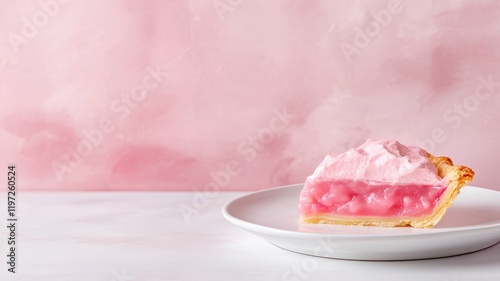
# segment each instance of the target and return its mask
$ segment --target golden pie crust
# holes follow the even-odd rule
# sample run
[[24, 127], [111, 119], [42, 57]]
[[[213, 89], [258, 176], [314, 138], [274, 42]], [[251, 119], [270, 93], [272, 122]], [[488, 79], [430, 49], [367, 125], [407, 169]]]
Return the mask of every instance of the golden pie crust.
[[436, 157], [428, 153], [427, 154], [430, 160], [437, 168], [439, 177], [444, 178], [446, 183], [446, 189], [439, 201], [438, 205], [433, 210], [431, 215], [413, 218], [409, 217], [384, 218], [372, 217], [342, 217], [334, 215], [323, 214], [319, 215], [302, 216], [299, 221], [304, 223], [325, 224], [348, 225], [365, 226], [394, 227], [403, 227], [410, 226], [418, 228], [431, 228], [437, 224], [442, 218], [447, 210], [452, 204], [456, 197], [459, 193], [461, 188], [465, 186], [468, 182], [472, 181], [474, 174], [473, 170], [468, 167], [462, 166], [455, 166], [450, 158], [442, 156]]

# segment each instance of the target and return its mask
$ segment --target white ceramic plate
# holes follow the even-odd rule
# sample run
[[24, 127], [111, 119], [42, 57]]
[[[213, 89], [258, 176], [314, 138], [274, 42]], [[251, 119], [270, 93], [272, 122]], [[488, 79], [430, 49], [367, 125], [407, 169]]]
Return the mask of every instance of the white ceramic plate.
[[226, 205], [223, 209], [223, 214], [228, 221], [250, 232], [260, 236], [277, 246], [295, 252], [322, 257], [359, 260], [403, 260], [433, 258], [450, 256], [473, 252], [489, 247], [500, 241], [500, 192], [487, 189], [469, 186], [463, 188], [460, 194], [438, 225], [431, 229], [366, 227], [302, 224], [298, 223], [298, 207], [299, 193], [304, 184], [299, 184], [265, 190], [249, 194], [234, 200]]

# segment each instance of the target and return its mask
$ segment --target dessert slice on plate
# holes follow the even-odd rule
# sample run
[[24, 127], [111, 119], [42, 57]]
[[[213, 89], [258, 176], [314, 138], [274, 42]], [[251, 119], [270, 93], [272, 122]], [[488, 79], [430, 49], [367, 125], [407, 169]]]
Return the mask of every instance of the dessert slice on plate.
[[375, 141], [369, 140], [359, 147], [337, 155], [327, 155], [311, 176], [308, 177], [300, 194], [299, 213], [301, 222], [308, 223], [393, 227], [398, 226], [411, 226], [421, 228], [430, 228], [439, 222], [458, 194], [461, 188], [473, 179], [474, 173], [470, 168], [463, 166], [455, 166], [449, 157], [434, 157], [421, 148], [414, 146], [405, 146], [396, 141], [383, 140]]

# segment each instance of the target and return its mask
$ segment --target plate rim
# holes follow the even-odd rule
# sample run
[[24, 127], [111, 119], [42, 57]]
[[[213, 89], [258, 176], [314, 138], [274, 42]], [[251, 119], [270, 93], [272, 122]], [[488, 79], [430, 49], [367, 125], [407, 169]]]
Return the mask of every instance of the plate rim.
[[[252, 192], [238, 197], [225, 204], [222, 209], [222, 213], [226, 220], [239, 227], [243, 228], [247, 231], [274, 235], [280, 234], [290, 238], [305, 237], [316, 238], [325, 236], [334, 237], [338, 239], [354, 240], [359, 239], [382, 239], [403, 238], [438, 236], [454, 234], [464, 234], [487, 230], [493, 230], [500, 227], [500, 218], [493, 223], [484, 223], [472, 226], [465, 226], [441, 228], [441, 231], [433, 231], [425, 232], [425, 228], [421, 233], [376, 234], [345, 234], [325, 233], [305, 232], [286, 230], [263, 225], [247, 221], [237, 217], [230, 213], [229, 208], [239, 201], [249, 197], [264, 193], [275, 191], [281, 189], [286, 189], [297, 188], [305, 183], [296, 183], [298, 184], [293, 184], [269, 188]], [[480, 187], [467, 185], [466, 187], [472, 188], [489, 192], [500, 192], [496, 190]]]

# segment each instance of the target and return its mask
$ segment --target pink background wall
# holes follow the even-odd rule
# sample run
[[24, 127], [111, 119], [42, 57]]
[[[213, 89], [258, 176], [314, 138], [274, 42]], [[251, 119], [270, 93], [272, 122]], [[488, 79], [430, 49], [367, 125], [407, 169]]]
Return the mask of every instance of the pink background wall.
[[340, 152], [360, 144], [368, 138], [393, 138], [407, 144], [417, 144], [437, 154], [448, 155], [458, 163], [468, 165], [477, 172], [473, 185], [499, 189], [498, 168], [500, 132], [500, 1], [402, 1], [399, 5], [390, 1], [209, 0], [189, 1], [2, 1], [0, 13], [0, 163], [4, 168], [8, 163], [17, 163], [21, 188], [35, 190], [181, 190], [211, 188], [246, 190], [302, 182], [328, 152]]

